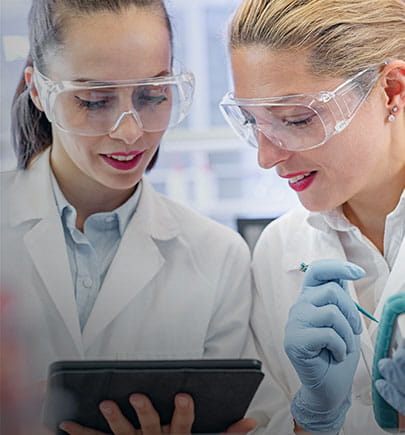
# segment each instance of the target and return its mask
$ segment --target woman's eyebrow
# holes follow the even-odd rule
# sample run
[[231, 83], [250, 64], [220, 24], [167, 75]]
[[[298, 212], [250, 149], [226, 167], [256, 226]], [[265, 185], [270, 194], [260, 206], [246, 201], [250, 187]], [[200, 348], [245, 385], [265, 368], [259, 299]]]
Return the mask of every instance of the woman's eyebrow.
[[[113, 84], [116, 80], [101, 80], [92, 78], [80, 77], [81, 78], [72, 79], [71, 81], [82, 83], [86, 82], [99, 83], [107, 84], [111, 83]], [[135, 81], [148, 79], [162, 77], [166, 77], [170, 75], [170, 71], [166, 70], [162, 70], [157, 74], [153, 76], [145, 77], [146, 78], [133, 79]], [[125, 81], [127, 80], [117, 80], [119, 81]], [[131, 81], [131, 79], [128, 79], [128, 81]]]

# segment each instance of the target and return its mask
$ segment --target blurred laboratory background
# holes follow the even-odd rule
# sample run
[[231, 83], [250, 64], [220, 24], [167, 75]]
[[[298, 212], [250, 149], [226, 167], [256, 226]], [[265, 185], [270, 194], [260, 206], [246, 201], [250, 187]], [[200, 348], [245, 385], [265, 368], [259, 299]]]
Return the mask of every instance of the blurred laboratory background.
[[[274, 170], [264, 170], [258, 167], [256, 151], [238, 139], [224, 121], [217, 105], [232, 84], [226, 50], [226, 28], [230, 16], [241, 0], [167, 0], [166, 3], [174, 24], [175, 56], [196, 75], [196, 89], [193, 107], [189, 116], [179, 127], [166, 134], [162, 144], [157, 165], [147, 176], [157, 190], [242, 233], [252, 245], [266, 222], [279, 216], [297, 204], [296, 195], [288, 186], [285, 180], [280, 179]], [[10, 108], [15, 88], [23, 68], [28, 49], [27, 28], [26, 20], [31, 0], [1, 0], [1, 120], [0, 157], [2, 170], [15, 167], [15, 159], [10, 140]]]

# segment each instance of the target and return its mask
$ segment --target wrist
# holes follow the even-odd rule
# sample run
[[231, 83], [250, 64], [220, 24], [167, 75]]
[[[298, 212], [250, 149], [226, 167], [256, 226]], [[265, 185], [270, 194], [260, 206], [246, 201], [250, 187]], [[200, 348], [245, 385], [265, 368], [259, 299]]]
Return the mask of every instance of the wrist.
[[302, 392], [300, 389], [294, 397], [291, 403], [291, 412], [294, 419], [299, 426], [306, 431], [309, 432], [321, 433], [325, 435], [336, 435], [342, 427], [344, 423], [346, 413], [351, 405], [350, 394], [340, 403], [332, 408], [324, 410], [315, 408], [302, 397]]

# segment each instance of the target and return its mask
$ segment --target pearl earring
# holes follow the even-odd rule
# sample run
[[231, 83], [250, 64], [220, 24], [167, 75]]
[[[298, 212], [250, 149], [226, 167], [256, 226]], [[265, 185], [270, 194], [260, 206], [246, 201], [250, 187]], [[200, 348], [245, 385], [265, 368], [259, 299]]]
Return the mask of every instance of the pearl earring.
[[396, 118], [395, 117], [395, 113], [399, 110], [397, 106], [394, 106], [391, 110], [391, 112], [389, 116], [388, 117], [388, 121], [390, 122], [394, 122]]

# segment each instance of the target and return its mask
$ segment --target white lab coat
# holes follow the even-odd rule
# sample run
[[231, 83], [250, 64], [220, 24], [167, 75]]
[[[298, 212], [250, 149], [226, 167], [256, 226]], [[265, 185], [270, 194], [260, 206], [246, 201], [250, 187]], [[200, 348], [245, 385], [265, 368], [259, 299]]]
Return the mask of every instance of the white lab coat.
[[45, 379], [48, 366], [53, 361], [63, 359], [173, 359], [202, 358], [240, 358], [248, 330], [248, 320], [251, 304], [250, 253], [243, 239], [234, 231], [194, 212], [156, 193], [147, 181], [143, 179], [143, 188], [137, 210], [127, 227], [84, 330], [80, 330], [74, 291], [61, 221], [51, 187], [49, 151], [45, 151], [28, 170], [3, 173], [1, 177], [2, 225], [2, 287], [17, 294], [24, 329], [31, 339], [31, 356], [32, 379], [37, 380]]
[[[272, 222], [263, 232], [256, 246], [253, 259], [253, 271], [256, 290], [254, 296], [252, 322], [257, 347], [267, 373], [270, 373], [271, 385], [264, 383], [256, 398], [256, 404], [262, 411], [251, 415], [260, 419], [263, 425], [268, 424], [265, 434], [284, 435], [293, 433], [293, 421], [289, 411], [289, 403], [300, 386], [298, 377], [283, 349], [284, 329], [287, 321], [289, 308], [294, 304], [300, 292], [304, 274], [298, 270], [301, 262], [308, 264], [315, 260], [327, 258], [347, 259], [336, 231], [329, 228], [324, 231], [313, 228], [306, 221], [309, 212], [300, 206], [299, 208]], [[387, 433], [380, 429], [374, 419], [372, 407], [370, 373], [372, 369], [374, 345], [378, 326], [372, 321], [368, 329], [363, 320], [363, 332], [361, 336], [361, 356], [354, 380], [352, 394], [352, 405], [347, 415], [344, 427], [340, 433], [347, 435], [374, 435]], [[396, 293], [405, 291], [405, 241], [403, 240], [398, 256], [374, 314], [378, 319], [381, 315], [382, 308], [388, 297]], [[350, 292], [353, 299], [358, 302], [352, 283], [349, 283]]]

